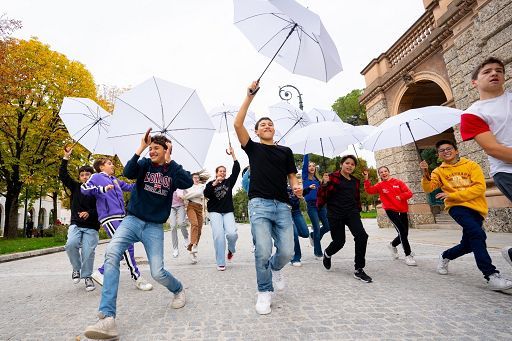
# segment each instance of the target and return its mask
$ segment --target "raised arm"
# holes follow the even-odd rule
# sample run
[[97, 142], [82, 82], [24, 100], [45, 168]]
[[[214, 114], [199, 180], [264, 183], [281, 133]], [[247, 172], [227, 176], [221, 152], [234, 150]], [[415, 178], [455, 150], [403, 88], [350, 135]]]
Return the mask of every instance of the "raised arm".
[[64, 154], [59, 170], [59, 178], [65, 186], [71, 190], [72, 190], [75, 185], [80, 183], [77, 181], [73, 180], [69, 174], [67, 168], [70, 155], [71, 155], [72, 149], [66, 150], [65, 148]]
[[130, 179], [136, 179], [141, 168], [138, 162], [139, 158], [142, 153], [151, 143], [151, 139], [149, 135], [152, 129], [153, 128], [149, 128], [146, 132], [141, 141], [139, 146], [135, 152], [134, 156], [128, 162], [124, 168], [123, 173], [124, 176]]
[[234, 123], [234, 127], [239, 141], [243, 147], [249, 142], [250, 137], [246, 129], [243, 124], [245, 120], [246, 115], [250, 105], [255, 96], [256, 92], [251, 93], [250, 90], [255, 91], [258, 87], [258, 82], [254, 81], [248, 89], [247, 94], [235, 118]]

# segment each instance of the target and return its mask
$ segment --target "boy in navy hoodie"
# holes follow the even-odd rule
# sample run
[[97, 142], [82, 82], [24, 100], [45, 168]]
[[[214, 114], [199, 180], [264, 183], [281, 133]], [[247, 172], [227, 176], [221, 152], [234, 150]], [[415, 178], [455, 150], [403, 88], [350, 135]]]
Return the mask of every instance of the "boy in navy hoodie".
[[[112, 238], [126, 214], [123, 192], [130, 192], [134, 186], [118, 179], [114, 175], [114, 165], [111, 159], [103, 157], [95, 160], [93, 167], [97, 173], [90, 177], [88, 181], [82, 185], [81, 190], [82, 194], [95, 197], [98, 216], [98, 219], [110, 238]], [[134, 252], [134, 246], [130, 245], [123, 255], [135, 285], [140, 290], [147, 291], [152, 289], [152, 284], [148, 283], [141, 275], [136, 263]], [[92, 274], [92, 277], [98, 284], [103, 285], [104, 264]]]
[[[164, 136], [160, 135], [149, 138], [149, 129], [132, 158], [124, 168], [124, 176], [130, 179], [136, 179], [136, 183], [131, 195], [131, 199], [128, 206], [128, 214], [124, 219], [107, 247], [105, 261], [104, 283], [99, 310], [99, 321], [94, 325], [86, 327], [85, 336], [92, 339], [104, 339], [115, 338], [119, 336], [115, 322], [116, 310], [116, 303], [119, 280], [119, 264], [123, 254], [129, 245], [139, 241], [143, 243], [148, 259], [152, 277], [159, 283], [167, 288], [173, 295], [171, 307], [175, 309], [182, 308], [185, 304], [185, 292], [182, 283], [164, 268], [163, 242], [164, 238], [163, 225], [170, 213], [173, 193], [177, 188], [182, 189], [190, 188], [193, 184], [191, 175], [173, 160], [170, 160], [172, 146], [169, 140]], [[139, 159], [141, 154], [149, 145], [149, 158]]]

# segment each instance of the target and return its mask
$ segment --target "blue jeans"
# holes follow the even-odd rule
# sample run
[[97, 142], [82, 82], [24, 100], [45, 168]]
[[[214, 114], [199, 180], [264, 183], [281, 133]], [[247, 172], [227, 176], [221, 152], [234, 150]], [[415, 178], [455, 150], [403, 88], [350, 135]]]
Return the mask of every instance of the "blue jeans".
[[300, 262], [301, 258], [301, 250], [299, 241], [299, 237], [305, 238], [309, 238], [309, 231], [305, 220], [300, 210], [296, 211], [292, 211], [292, 216], [294, 231], [294, 255], [291, 261], [293, 263]]
[[[86, 278], [91, 276], [93, 269], [95, 254], [95, 249], [98, 243], [99, 239], [98, 231], [90, 228], [83, 228], [73, 224], [69, 226], [66, 245], [65, 244], [65, 249], [71, 264], [74, 271], [80, 271], [81, 278]], [[81, 255], [80, 252], [80, 247], [81, 249]]]
[[132, 244], [139, 241], [143, 243], [147, 255], [151, 273], [153, 279], [165, 287], [171, 292], [175, 294], [179, 293], [183, 289], [181, 282], [174, 277], [164, 267], [164, 261], [163, 246], [164, 236], [162, 224], [146, 222], [134, 216], [130, 215], [124, 218], [121, 224], [117, 229], [107, 248], [105, 257], [104, 270], [104, 280], [99, 310], [103, 315], [116, 317], [116, 304], [120, 272], [119, 267], [124, 251]]
[[459, 244], [443, 252], [442, 257], [451, 260], [453, 260], [466, 254], [473, 252], [477, 266], [486, 278], [490, 275], [498, 272], [493, 264], [486, 248], [486, 234], [482, 226], [483, 222], [483, 217], [476, 211], [466, 207], [460, 206], [455, 206], [449, 209], [449, 214], [458, 224], [462, 226], [462, 240]]
[[218, 266], [225, 266], [226, 240], [227, 238], [228, 250], [235, 254], [236, 248], [236, 242], [238, 238], [237, 229], [233, 212], [225, 213], [210, 212], [209, 214], [216, 257], [216, 262]]
[[[313, 230], [312, 235], [314, 246], [314, 255], [318, 257], [323, 257], [323, 252], [321, 246], [321, 240], [324, 234], [330, 231], [330, 227], [329, 222], [327, 218], [327, 210], [325, 206], [320, 209], [318, 209], [315, 201], [307, 201], [307, 213], [310, 218], [312, 225]], [[320, 227], [320, 220], [322, 224], [322, 227]]]
[[[271, 270], [278, 271], [282, 269], [291, 259], [293, 255], [293, 226], [290, 206], [277, 200], [258, 198], [254, 198], [249, 201], [249, 210], [250, 214], [251, 230], [255, 244], [255, 264], [258, 289], [259, 292], [273, 291], [272, 278]], [[273, 241], [277, 251], [272, 256]]]

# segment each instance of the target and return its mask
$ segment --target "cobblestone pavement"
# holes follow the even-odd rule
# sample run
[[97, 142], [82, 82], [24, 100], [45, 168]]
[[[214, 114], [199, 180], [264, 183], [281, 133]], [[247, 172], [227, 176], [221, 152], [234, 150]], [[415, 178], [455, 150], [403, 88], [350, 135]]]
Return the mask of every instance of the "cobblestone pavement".
[[[377, 229], [375, 220], [364, 220], [369, 236], [366, 272], [374, 278], [374, 283], [366, 284], [352, 278], [354, 249], [352, 237], [347, 233], [347, 246], [334, 256], [332, 271], [326, 271], [318, 260], [314, 259], [307, 239], [302, 239], [303, 267], [288, 266], [283, 270], [288, 284], [286, 290], [275, 295], [270, 316], [258, 316], [254, 309], [256, 294], [255, 274], [249, 225], [239, 225], [238, 251], [224, 273], [216, 271], [210, 228], [205, 225], [199, 248], [199, 264], [191, 265], [184, 248], [177, 259], [171, 257], [170, 234], [165, 234], [166, 267], [184, 283], [187, 291], [187, 304], [183, 309], [173, 310], [169, 306], [171, 295], [151, 278], [142, 245], [135, 244], [142, 274], [156, 286], [151, 292], [139, 292], [131, 282], [128, 271], [122, 265], [117, 321], [122, 340], [260, 340], [401, 339], [512, 340], [512, 295], [487, 290], [483, 278], [477, 269], [472, 254], [450, 263], [450, 273], [444, 277], [435, 273], [438, 254], [460, 238], [460, 230], [412, 230], [410, 241], [418, 263], [418, 267], [407, 267], [402, 260], [392, 261], [385, 244], [395, 235], [391, 229]], [[0, 323], [0, 340], [84, 340], [83, 329], [95, 321], [101, 291], [85, 292], [83, 281], [75, 286], [71, 279], [71, 270], [66, 254], [61, 252], [53, 254], [0, 264], [0, 303], [3, 313]], [[512, 244], [512, 234], [489, 233], [489, 249], [495, 265], [508, 277], [512, 277], [512, 269], [499, 254], [499, 247]], [[102, 261], [106, 244], [97, 247], [96, 266]], [[326, 235], [323, 244], [325, 248], [330, 237]]]

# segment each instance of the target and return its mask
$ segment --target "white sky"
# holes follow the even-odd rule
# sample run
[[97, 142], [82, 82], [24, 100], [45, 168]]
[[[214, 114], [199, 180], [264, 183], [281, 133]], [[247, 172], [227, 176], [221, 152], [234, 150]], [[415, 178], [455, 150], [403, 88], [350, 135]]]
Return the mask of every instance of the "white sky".
[[[196, 89], [207, 111], [223, 103], [237, 105], [242, 102], [247, 86], [262, 72], [269, 60], [257, 52], [241, 32], [233, 24], [233, 4], [231, 0], [154, 0], [150, 1], [120, 0], [90, 0], [86, 1], [52, 0], [17, 0], [3, 2], [1, 12], [12, 18], [22, 20], [23, 28], [14, 35], [20, 39], [35, 36], [55, 50], [83, 63], [92, 74], [97, 84], [115, 85], [121, 87], [134, 86], [153, 76]], [[336, 99], [357, 88], [365, 88], [364, 79], [359, 73], [371, 60], [389, 48], [424, 12], [423, 0], [298, 0], [319, 15], [338, 48], [344, 70], [327, 83], [292, 74], [274, 62], [261, 80], [261, 89], [253, 103], [253, 108], [257, 115], [265, 114], [267, 107], [279, 101], [278, 86], [288, 84], [294, 85], [302, 91], [305, 112], [315, 107], [329, 109]], [[205, 165], [211, 173], [219, 163], [229, 165], [231, 158], [224, 154], [226, 136], [216, 136]], [[237, 142], [235, 146], [243, 168], [248, 160]], [[363, 153], [370, 164], [374, 164], [372, 153]], [[298, 101], [292, 98], [291, 103], [298, 107]]]

